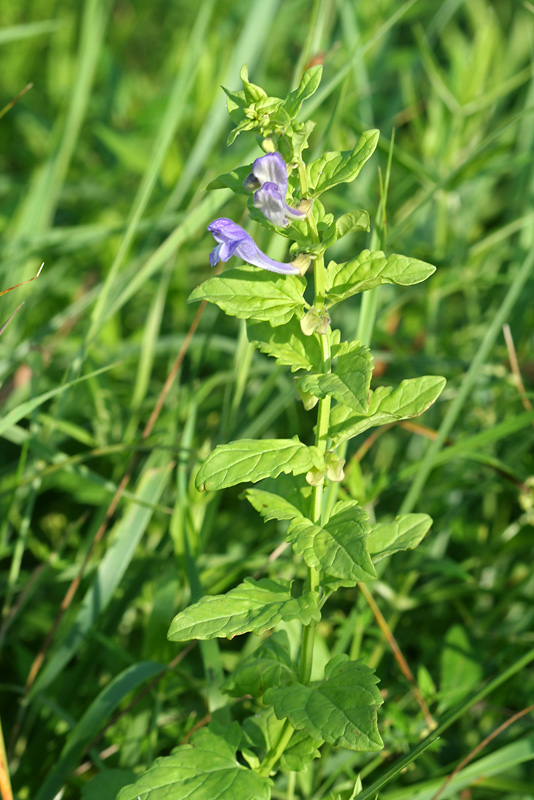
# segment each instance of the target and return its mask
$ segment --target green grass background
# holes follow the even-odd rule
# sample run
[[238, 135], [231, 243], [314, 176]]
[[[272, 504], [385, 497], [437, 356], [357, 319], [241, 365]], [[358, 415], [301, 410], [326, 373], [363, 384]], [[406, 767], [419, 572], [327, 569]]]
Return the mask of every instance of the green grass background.
[[[310, 436], [311, 424], [297, 403], [292, 377], [249, 347], [240, 323], [206, 307], [152, 433], [141, 437], [198, 308], [185, 304], [189, 292], [210, 273], [208, 223], [218, 215], [244, 220], [242, 201], [203, 189], [212, 178], [261, 154], [251, 139], [242, 136], [227, 150], [228, 121], [221, 84], [237, 90], [241, 64], [269, 93], [284, 96], [308, 63], [324, 62], [323, 84], [305, 111], [318, 122], [310, 153], [351, 148], [362, 130], [376, 126], [382, 133], [378, 152], [355, 182], [327, 196], [333, 212], [366, 207], [375, 219], [394, 130], [383, 249], [429, 260], [439, 268], [428, 283], [403, 290], [390, 287], [339, 308], [335, 321], [345, 335], [372, 342], [377, 385], [423, 374], [443, 374], [449, 382], [439, 402], [418, 421], [426, 430], [388, 429], [361, 454], [365, 434], [349, 448], [346, 490], [380, 520], [411, 509], [432, 514], [434, 529], [416, 552], [395, 556], [371, 588], [438, 723], [461, 704], [462, 711], [434, 744], [380, 790], [384, 800], [432, 798], [454, 767], [495, 729], [534, 701], [533, 653], [534, 395], [534, 149], [534, 6], [512, 0], [418, 0], [414, 2], [334, 0], [135, 1], [1, 0], [2, 107], [31, 82], [35, 85], [0, 120], [0, 291], [44, 271], [36, 281], [0, 297], [0, 325], [25, 301], [0, 339], [0, 542], [2, 562], [1, 717], [15, 797], [51, 800], [63, 786], [63, 798], [111, 799], [136, 771], [184, 740], [221, 702], [216, 682], [256, 641], [253, 637], [194, 648], [169, 670], [180, 649], [165, 639], [171, 617], [201, 592], [223, 592], [245, 576], [266, 569], [292, 575], [288, 554], [269, 567], [268, 557], [284, 537], [276, 522], [265, 525], [234, 491], [203, 497], [193, 487], [190, 474], [215, 443], [237, 437]], [[329, 750], [304, 773], [276, 781], [272, 797], [348, 798], [360, 772], [366, 789], [428, 734], [426, 721], [360, 593], [346, 590], [330, 602], [316, 656], [317, 669], [338, 651], [364, 658], [378, 670], [386, 697], [380, 720], [386, 750], [379, 757]], [[480, 752], [441, 797], [534, 799], [534, 739], [531, 713], [514, 722]], [[130, 482], [103, 536], [91, 546], [133, 455], [137, 456]], [[364, 235], [347, 237], [331, 255], [342, 261], [370, 244]], [[509, 323], [526, 394], [520, 392], [501, 327]], [[52, 631], [42, 666], [28, 688], [29, 671]], [[285, 258], [280, 243], [264, 237], [260, 242], [274, 257]], [[75, 577], [82, 577], [75, 595], [64, 601]], [[55, 629], [62, 601], [67, 611]]]

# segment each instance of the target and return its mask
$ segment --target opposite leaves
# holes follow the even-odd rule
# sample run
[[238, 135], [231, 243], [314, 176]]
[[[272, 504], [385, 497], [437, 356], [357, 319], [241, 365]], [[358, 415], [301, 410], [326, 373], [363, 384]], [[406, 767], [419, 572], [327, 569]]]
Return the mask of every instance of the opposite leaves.
[[374, 525], [367, 540], [369, 551], [372, 555], [374, 563], [401, 550], [413, 549], [420, 543], [432, 525], [432, 518], [425, 514], [406, 514], [398, 516], [394, 521]]
[[309, 625], [312, 620], [319, 621], [320, 617], [316, 593], [308, 593], [296, 598], [292, 597], [290, 581], [263, 579], [258, 581], [248, 578], [241, 584], [224, 595], [206, 596], [180, 613], [173, 619], [167, 637], [172, 641], [185, 641], [193, 639], [229, 638], [247, 632], [261, 633], [272, 628], [281, 620], [290, 621], [297, 619], [304, 625]]
[[308, 165], [308, 177], [311, 193], [315, 197], [336, 185], [353, 181], [359, 173], [376, 148], [379, 138], [379, 131], [374, 129], [363, 133], [352, 151], [336, 152], [328, 152]]
[[315, 524], [309, 519], [297, 518], [290, 524], [286, 538], [292, 545], [295, 551], [302, 555], [307, 565], [328, 576], [338, 579], [338, 585], [353, 586], [358, 582], [371, 580], [377, 578], [367, 547], [366, 540], [370, 530], [367, 513], [353, 501], [341, 501], [335, 506], [328, 522], [323, 526]]
[[319, 398], [323, 398], [329, 395], [338, 402], [361, 413], [367, 413], [369, 389], [372, 372], [372, 357], [368, 349], [358, 342], [352, 342], [333, 347], [332, 352], [333, 356], [337, 356], [337, 361], [334, 372], [327, 374], [312, 375], [304, 377], [299, 383], [300, 388], [306, 392]]
[[352, 409], [344, 405], [338, 405], [332, 410], [330, 434], [335, 447], [369, 428], [391, 423], [421, 414], [436, 400], [445, 386], [446, 380], [438, 376], [424, 376], [419, 378], [403, 380], [395, 389], [391, 387], [380, 387], [370, 394], [369, 407], [366, 414], [355, 413]]
[[264, 701], [273, 705], [276, 715], [279, 719], [287, 718], [297, 730], [303, 729], [314, 739], [353, 750], [374, 751], [382, 749], [383, 745], [377, 726], [377, 709], [384, 702], [376, 686], [378, 680], [372, 670], [359, 661], [351, 662], [345, 654], [331, 660], [325, 669], [325, 679], [306, 686], [298, 682], [285, 687], [268, 690], [264, 696]]
[[371, 252], [364, 249], [357, 258], [343, 264], [330, 263], [326, 271], [326, 285], [329, 307], [356, 294], [383, 284], [394, 284], [405, 286], [416, 284], [423, 281], [435, 272], [435, 267], [425, 262], [416, 259], [394, 254], [386, 257], [382, 251]]
[[220, 490], [247, 481], [253, 483], [268, 477], [275, 478], [282, 473], [297, 475], [307, 472], [314, 467], [321, 469], [323, 459], [315, 446], [307, 447], [295, 437], [291, 439], [256, 440], [244, 439], [218, 446], [208, 457], [198, 472], [195, 483], [199, 490]]
[[192, 743], [178, 747], [170, 755], [156, 760], [152, 767], [133, 784], [122, 789], [117, 800], [186, 800], [251, 800], [270, 800], [270, 781], [238, 762], [236, 753], [240, 738], [239, 725], [234, 723], [223, 733], [206, 728], [199, 731], [192, 737]]
[[226, 314], [244, 319], [253, 319], [261, 321], [268, 321], [274, 326], [285, 325], [295, 314], [300, 318], [304, 315], [303, 295], [306, 285], [305, 280], [295, 275], [286, 275], [276, 278], [272, 273], [250, 266], [242, 266], [227, 270], [223, 275], [210, 278], [199, 286], [191, 293], [188, 302], [206, 300], [219, 306]]

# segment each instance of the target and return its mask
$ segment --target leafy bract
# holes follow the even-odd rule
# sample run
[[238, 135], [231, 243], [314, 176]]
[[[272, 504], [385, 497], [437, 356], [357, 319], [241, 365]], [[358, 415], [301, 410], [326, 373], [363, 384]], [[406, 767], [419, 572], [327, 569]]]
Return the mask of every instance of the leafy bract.
[[446, 383], [446, 379], [438, 376], [424, 376], [419, 378], [403, 380], [395, 390], [391, 387], [380, 387], [370, 394], [369, 407], [366, 414], [359, 414], [347, 406], [343, 405], [336, 405], [332, 411], [330, 434], [335, 447], [341, 443], [370, 428], [394, 422], [421, 414], [438, 398]]
[[273, 705], [276, 716], [280, 719], [285, 718], [298, 730], [303, 729], [316, 740], [353, 750], [374, 751], [382, 749], [383, 745], [377, 726], [377, 708], [384, 702], [375, 684], [379, 681], [372, 670], [359, 661], [349, 661], [345, 654], [330, 660], [325, 669], [325, 679], [306, 686], [298, 682], [285, 687], [268, 690], [264, 696], [264, 701]]
[[296, 117], [301, 107], [302, 103], [316, 92], [321, 80], [323, 70], [322, 65], [316, 65], [305, 71], [297, 88], [288, 95], [284, 102], [284, 107], [289, 116], [292, 118]]
[[256, 581], [248, 577], [244, 582], [224, 595], [205, 596], [175, 616], [169, 629], [168, 638], [172, 641], [184, 641], [192, 639], [231, 638], [236, 635], [251, 631], [261, 633], [272, 628], [281, 620], [288, 621], [298, 619], [302, 624], [309, 625], [312, 620], [318, 621], [320, 617], [316, 593], [308, 593], [296, 598], [292, 597], [290, 581], [284, 580], [273, 580], [266, 578]]
[[303, 296], [307, 281], [297, 275], [285, 275], [277, 278], [271, 272], [250, 266], [242, 266], [229, 269], [222, 275], [210, 278], [195, 289], [188, 298], [188, 302], [206, 300], [219, 306], [226, 314], [244, 319], [251, 318], [262, 321], [270, 321], [273, 326], [284, 325], [295, 315], [302, 317], [304, 313]]
[[368, 548], [374, 562], [378, 561], [397, 552], [408, 549], [414, 549], [422, 540], [432, 525], [432, 518], [425, 514], [405, 514], [397, 517], [390, 522], [380, 523], [373, 526], [367, 540]]
[[191, 743], [177, 748], [168, 756], [160, 758], [133, 784], [124, 788], [118, 796], [118, 800], [195, 800], [270, 800], [270, 780], [239, 763], [236, 756], [240, 735], [238, 723], [234, 723], [223, 731], [202, 729], [193, 735]]
[[374, 152], [379, 139], [379, 130], [370, 130], [363, 133], [352, 151], [333, 151], [326, 153], [308, 165], [308, 179], [312, 196], [316, 196], [338, 184], [353, 181], [357, 176], [366, 162]]
[[351, 233], [358, 231], [369, 231], [370, 227], [370, 220], [367, 211], [361, 210], [356, 211], [347, 212], [332, 222], [330, 226], [323, 236], [322, 241], [322, 246], [325, 250], [330, 247], [341, 238]]
[[295, 679], [295, 674], [289, 651], [289, 644], [287, 633], [282, 630], [274, 633], [252, 654], [244, 659], [233, 671], [222, 686], [222, 690], [235, 697], [239, 697], [246, 694], [259, 698], [269, 688], [285, 685]]
[[218, 189], [229, 188], [236, 194], [248, 195], [249, 191], [243, 186], [243, 182], [250, 172], [250, 168], [247, 166], [243, 166], [219, 176], [213, 180], [206, 186], [206, 190], [214, 190]]
[[302, 555], [307, 565], [341, 581], [339, 585], [354, 586], [357, 582], [371, 580], [377, 578], [367, 547], [366, 539], [370, 530], [370, 526], [367, 513], [354, 501], [341, 501], [336, 504], [328, 521], [324, 526], [317, 525], [308, 519], [297, 518], [290, 524], [287, 534], [287, 539], [292, 545], [296, 552]]
[[268, 323], [247, 322], [248, 339], [262, 352], [275, 358], [277, 364], [284, 366], [290, 366], [293, 372], [299, 369], [310, 370], [320, 370], [322, 361], [322, 355], [320, 343], [317, 335], [306, 336], [302, 333], [299, 323], [294, 318], [283, 327], [275, 328]]
[[416, 284], [423, 281], [435, 272], [435, 267], [417, 259], [395, 254], [386, 257], [382, 251], [375, 251], [363, 250], [358, 257], [346, 263], [340, 264], [330, 262], [326, 271], [326, 280], [327, 300], [329, 307], [356, 294], [383, 284], [394, 284], [405, 286]]
[[268, 477], [276, 477], [282, 473], [297, 475], [307, 472], [313, 467], [320, 468], [322, 464], [322, 458], [316, 446], [306, 447], [296, 436], [292, 439], [269, 439], [261, 440], [243, 439], [216, 447], [203, 464], [196, 476], [196, 485], [199, 490], [216, 490], [226, 488], [246, 481], [254, 483]]
[[367, 412], [368, 404], [369, 389], [372, 373], [372, 357], [368, 349], [358, 342], [344, 343], [331, 349], [333, 356], [338, 356], [334, 372], [327, 374], [315, 374], [303, 377], [299, 383], [301, 389], [320, 398], [330, 395], [337, 401], [363, 414]]

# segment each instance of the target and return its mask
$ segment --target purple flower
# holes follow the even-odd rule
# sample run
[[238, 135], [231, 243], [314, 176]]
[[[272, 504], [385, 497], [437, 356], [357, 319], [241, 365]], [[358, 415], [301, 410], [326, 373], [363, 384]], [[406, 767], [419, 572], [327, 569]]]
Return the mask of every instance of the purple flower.
[[209, 258], [212, 268], [220, 261], [227, 262], [234, 254], [249, 264], [282, 274], [300, 274], [298, 269], [290, 263], [275, 261], [262, 252], [245, 230], [228, 218], [221, 218], [212, 222], [208, 227], [218, 244], [210, 254]]
[[254, 205], [262, 211], [268, 220], [278, 226], [285, 227], [290, 223], [287, 217], [300, 218], [306, 215], [302, 212], [289, 206], [286, 201], [288, 182], [286, 162], [278, 152], [272, 152], [256, 159], [252, 166], [252, 174], [243, 182], [247, 188], [254, 188], [258, 187], [254, 194]]

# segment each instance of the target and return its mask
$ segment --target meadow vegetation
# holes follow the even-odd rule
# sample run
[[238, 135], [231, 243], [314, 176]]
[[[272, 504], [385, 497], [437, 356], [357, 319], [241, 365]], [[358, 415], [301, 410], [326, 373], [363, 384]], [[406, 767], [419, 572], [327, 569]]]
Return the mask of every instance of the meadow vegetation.
[[[2, 771], [2, 799], [111, 800], [142, 771], [223, 713], [242, 719], [248, 700], [229, 700], [219, 685], [258, 644], [256, 635], [184, 645], [166, 639], [173, 616], [201, 596], [228, 592], [250, 574], [293, 576], [290, 550], [279, 552], [287, 523], [263, 521], [241, 497], [243, 485], [215, 493], [196, 490], [195, 473], [215, 445], [237, 438], [313, 438], [291, 374], [248, 344], [244, 322], [186, 298], [211, 272], [208, 258], [214, 244], [206, 225], [221, 215], [247, 225], [245, 206], [226, 189], [205, 191], [211, 180], [262, 155], [250, 136], [226, 145], [230, 125], [221, 86], [237, 91], [245, 62], [252, 81], [283, 98], [310, 65], [323, 64], [322, 84], [304, 109], [317, 121], [308, 155], [353, 148], [364, 129], [379, 128], [378, 150], [354, 183], [338, 187], [328, 195], [333, 212], [368, 208], [373, 233], [351, 233], [332, 248], [331, 257], [346, 262], [378, 236], [382, 250], [414, 256], [438, 267], [430, 281], [408, 287], [382, 286], [339, 308], [335, 322], [344, 335], [371, 346], [375, 387], [426, 374], [446, 376], [444, 393], [422, 417], [364, 432], [348, 446], [343, 492], [380, 521], [408, 512], [426, 511], [435, 522], [419, 548], [392, 556], [376, 581], [336, 592], [317, 631], [314, 667], [319, 675], [330, 658], [345, 653], [377, 670], [384, 701], [378, 716], [384, 750], [374, 753], [335, 751], [327, 743], [303, 771], [282, 771], [271, 788], [273, 798], [366, 798], [431, 800], [435, 797], [534, 799], [533, 669], [534, 383], [534, 9], [529, 2], [478, 0], [376, 0], [165, 2], [35, 0], [30, 4], [0, 3], [0, 46], [3, 58], [2, 107], [34, 83], [0, 118], [1, 191], [0, 292], [40, 274], [37, 279], [0, 297], [0, 365], [1, 722], [13, 795]], [[289, 260], [282, 241], [253, 222], [246, 227], [273, 259]]]

